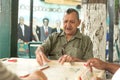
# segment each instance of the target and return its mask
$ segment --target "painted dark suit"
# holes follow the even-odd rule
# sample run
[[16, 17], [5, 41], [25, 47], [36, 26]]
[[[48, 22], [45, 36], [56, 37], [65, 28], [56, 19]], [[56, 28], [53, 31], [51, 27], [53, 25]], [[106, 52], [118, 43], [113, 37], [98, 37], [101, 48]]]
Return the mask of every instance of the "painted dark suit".
[[18, 41], [20, 39], [24, 41], [25, 42], [29, 42], [30, 40], [30, 28], [26, 25], [24, 25], [24, 37], [22, 31], [22, 30], [20, 26], [20, 24], [18, 24]]
[[40, 39], [41, 31], [39, 26], [37, 26], [36, 29], [36, 33], [38, 37], [38, 38], [40, 42]]
[[[57, 28], [53, 28], [52, 30], [52, 34], [54, 32], [58, 32], [59, 33], [57, 30]], [[64, 30], [60, 29], [60, 33], [61, 32]]]

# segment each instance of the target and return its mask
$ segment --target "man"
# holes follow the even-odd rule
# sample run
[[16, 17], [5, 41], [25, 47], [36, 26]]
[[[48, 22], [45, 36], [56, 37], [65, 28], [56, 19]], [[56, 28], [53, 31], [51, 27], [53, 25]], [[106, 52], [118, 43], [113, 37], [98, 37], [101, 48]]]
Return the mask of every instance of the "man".
[[30, 40], [30, 28], [26, 25], [24, 23], [24, 19], [25, 18], [21, 17], [19, 19], [18, 30], [18, 34], [17, 32], [18, 36], [18, 42], [29, 42]]
[[[37, 49], [35, 53], [36, 53], [36, 58], [39, 64], [42, 65], [49, 61], [48, 59], [49, 57], [49, 59], [53, 59], [58, 60], [59, 63], [62, 64], [65, 62], [83, 61], [87, 61], [86, 60], [93, 57], [93, 46], [92, 42], [89, 37], [84, 35], [80, 33], [79, 29], [77, 28], [80, 24], [79, 16], [78, 12], [74, 9], [71, 8], [67, 10], [64, 16], [63, 21], [63, 25], [64, 31], [61, 33], [54, 33], [48, 37], [44, 43], [40, 46]], [[45, 56], [48, 56], [48, 58], [47, 57]]]
[[[95, 58], [90, 59], [88, 60], [86, 65], [91, 67], [91, 70], [93, 66], [94, 67], [98, 69], [109, 71], [110, 73], [114, 74], [112, 78], [112, 80], [118, 80], [120, 76], [120, 65], [106, 62], [100, 61], [102, 60]], [[96, 80], [100, 80], [102, 79], [98, 79]]]
[[[7, 70], [5, 66], [0, 62], [0, 77], [1, 75], [0, 80], [22, 80], [22, 79], [20, 79], [17, 75], [14, 74]], [[43, 73], [39, 70], [36, 71], [32, 73], [27, 77], [23, 78], [23, 79], [24, 80], [47, 80], [47, 77], [43, 74], [45, 73]]]
[[62, 32], [62, 29], [60, 28], [61, 24], [61, 21], [60, 20], [56, 20], [55, 27], [56, 25], [56, 27], [52, 29], [52, 34], [54, 32], [58, 32], [58, 33]]
[[39, 40], [43, 42], [48, 36], [48, 35], [52, 33], [52, 28], [48, 26], [49, 22], [49, 19], [48, 18], [44, 18], [43, 21], [43, 26], [41, 27], [37, 27], [36, 32], [39, 37]]

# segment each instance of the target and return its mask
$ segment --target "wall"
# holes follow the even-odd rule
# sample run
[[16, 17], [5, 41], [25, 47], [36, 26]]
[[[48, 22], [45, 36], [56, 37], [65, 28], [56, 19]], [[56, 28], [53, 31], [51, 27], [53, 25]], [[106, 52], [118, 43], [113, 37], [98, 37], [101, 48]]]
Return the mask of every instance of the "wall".
[[11, 24], [11, 20], [10, 22], [11, 17], [10, 19], [11, 12], [10, 9], [11, 11], [10, 3], [11, 5], [11, 0], [0, 0], [1, 1], [1, 5], [0, 20], [0, 58], [3, 57], [9, 57], [10, 55], [10, 42], [11, 28], [10, 29], [11, 25], [10, 27]]
[[17, 17], [14, 16], [17, 16], [18, 9], [16, 9], [18, 5], [17, 4], [18, 0], [0, 0], [0, 5], [1, 9], [0, 14], [0, 58], [8, 57], [12, 56], [12, 57], [16, 56], [17, 52], [17, 43], [16, 45], [17, 41], [16, 43], [17, 36], [15, 36], [17, 32], [17, 26], [16, 28], [17, 24], [16, 26], [17, 22]]

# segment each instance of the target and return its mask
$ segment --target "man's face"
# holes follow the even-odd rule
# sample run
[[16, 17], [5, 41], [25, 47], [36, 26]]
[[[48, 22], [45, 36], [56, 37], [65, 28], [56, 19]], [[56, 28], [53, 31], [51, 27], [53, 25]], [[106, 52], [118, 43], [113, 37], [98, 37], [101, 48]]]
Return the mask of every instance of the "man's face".
[[48, 26], [49, 21], [48, 20], [44, 20], [43, 22], [44, 26]]
[[66, 35], [74, 35], [76, 32], [78, 25], [79, 27], [80, 21], [79, 19], [78, 21], [78, 19], [75, 12], [73, 12], [69, 14], [65, 14], [63, 20], [63, 25], [64, 31]]
[[20, 18], [19, 21], [22, 26], [24, 23], [24, 18]]

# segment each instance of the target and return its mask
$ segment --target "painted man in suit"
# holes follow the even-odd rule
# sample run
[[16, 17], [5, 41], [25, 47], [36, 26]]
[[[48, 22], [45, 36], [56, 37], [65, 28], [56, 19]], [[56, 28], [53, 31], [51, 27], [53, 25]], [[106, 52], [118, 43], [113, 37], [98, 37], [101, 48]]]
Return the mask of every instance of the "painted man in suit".
[[49, 35], [50, 34], [52, 33], [52, 28], [48, 26], [49, 22], [49, 19], [48, 18], [44, 18], [43, 21], [43, 26], [39, 27], [37, 27], [36, 32], [39, 37], [39, 40], [43, 42]]
[[60, 20], [56, 20], [55, 26], [56, 27], [52, 29], [52, 32], [57, 32], [58, 33], [62, 32], [62, 29], [60, 28], [61, 26], [61, 21]]
[[18, 31], [18, 42], [29, 42], [30, 40], [30, 27], [28, 27], [28, 26], [24, 24], [24, 18], [22, 17], [19, 18]]

